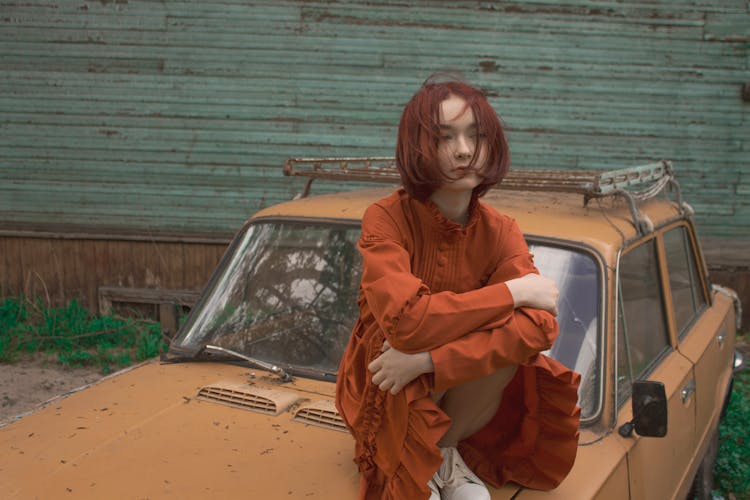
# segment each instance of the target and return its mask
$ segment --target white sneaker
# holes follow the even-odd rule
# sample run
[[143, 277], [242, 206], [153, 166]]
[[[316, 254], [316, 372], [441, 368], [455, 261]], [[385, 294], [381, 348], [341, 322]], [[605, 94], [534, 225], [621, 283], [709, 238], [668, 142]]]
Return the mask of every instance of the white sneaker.
[[441, 500], [440, 490], [438, 484], [441, 483], [437, 473], [433, 477], [428, 483], [428, 487], [430, 491], [430, 495], [429, 500]]
[[438, 483], [442, 496], [442, 500], [490, 500], [490, 495], [488, 490], [484, 484], [465, 463], [455, 447], [441, 448], [441, 453], [443, 457], [443, 462], [438, 472], [440, 482]]

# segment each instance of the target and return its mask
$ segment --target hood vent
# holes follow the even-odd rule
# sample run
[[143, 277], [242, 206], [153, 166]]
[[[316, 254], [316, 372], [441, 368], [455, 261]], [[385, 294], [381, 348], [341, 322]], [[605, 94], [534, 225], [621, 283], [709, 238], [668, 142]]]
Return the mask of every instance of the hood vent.
[[306, 404], [301, 405], [295, 413], [293, 420], [306, 424], [315, 425], [339, 431], [348, 432], [346, 427], [333, 402], [329, 400], [322, 400]]
[[300, 399], [295, 393], [270, 389], [266, 389], [245, 384], [229, 382], [220, 382], [203, 387], [198, 391], [197, 399], [215, 402], [238, 408], [254, 411], [270, 415], [278, 415], [289, 408]]

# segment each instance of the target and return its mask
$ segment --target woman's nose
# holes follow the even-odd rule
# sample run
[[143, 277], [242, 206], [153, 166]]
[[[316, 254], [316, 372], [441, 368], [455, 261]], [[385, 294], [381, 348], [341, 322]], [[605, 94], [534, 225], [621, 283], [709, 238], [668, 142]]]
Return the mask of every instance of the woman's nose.
[[462, 135], [457, 136], [455, 155], [459, 157], [470, 156], [473, 154], [473, 145], [469, 138]]

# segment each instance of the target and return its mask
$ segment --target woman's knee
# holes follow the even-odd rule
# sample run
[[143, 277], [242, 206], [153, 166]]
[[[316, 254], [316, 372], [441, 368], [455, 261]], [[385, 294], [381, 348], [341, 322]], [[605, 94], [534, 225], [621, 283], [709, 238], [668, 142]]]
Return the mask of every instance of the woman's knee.
[[515, 375], [518, 365], [511, 365], [500, 369], [489, 375], [452, 388], [446, 391], [442, 399], [441, 407], [450, 415], [455, 411], [479, 411], [488, 407], [498, 407], [505, 389]]

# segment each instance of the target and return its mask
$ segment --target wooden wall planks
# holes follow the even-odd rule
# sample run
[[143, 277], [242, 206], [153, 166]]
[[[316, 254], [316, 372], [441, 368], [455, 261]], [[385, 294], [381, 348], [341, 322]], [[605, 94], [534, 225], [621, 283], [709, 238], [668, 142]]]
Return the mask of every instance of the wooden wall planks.
[[749, 104], [740, 99], [740, 86], [750, 81], [750, 8], [746, 0], [677, 0], [666, 2], [579, 0], [421, 2], [417, 10], [400, 1], [269, 1], [212, 0], [179, 2], [64, 0], [0, 0], [0, 225], [14, 227], [76, 226], [127, 232], [231, 235], [248, 215], [269, 204], [289, 198], [301, 190], [301, 182], [281, 177], [281, 165], [288, 156], [391, 155], [400, 109], [422, 80], [437, 68], [455, 68], [486, 90], [507, 124], [515, 166], [577, 168], [618, 167], [666, 157], [674, 161], [688, 200], [694, 205], [700, 233], [717, 238], [750, 238]]
[[63, 304], [75, 298], [93, 312], [98, 310], [98, 288], [104, 286], [183, 290], [200, 292], [226, 249], [226, 243], [210, 243], [154, 242], [107, 239], [70, 239], [0, 236], [0, 250], [5, 261], [0, 276], [0, 296], [17, 296], [38, 297], [51, 304]]

